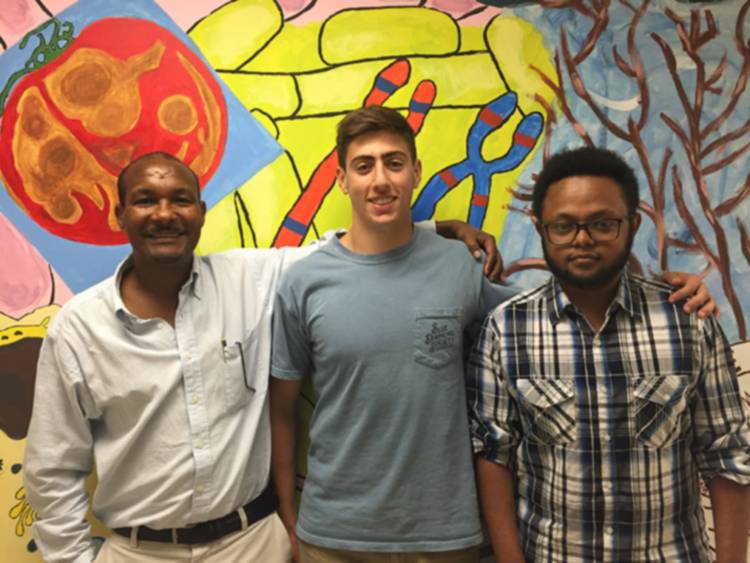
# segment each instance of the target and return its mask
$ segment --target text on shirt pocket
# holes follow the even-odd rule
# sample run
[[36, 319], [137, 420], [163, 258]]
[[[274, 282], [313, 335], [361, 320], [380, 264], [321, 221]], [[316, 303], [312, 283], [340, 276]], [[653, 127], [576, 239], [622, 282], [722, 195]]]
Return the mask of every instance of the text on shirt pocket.
[[461, 322], [462, 308], [416, 308], [415, 313], [415, 343], [414, 358], [416, 362], [431, 368], [438, 369], [456, 360], [462, 348], [462, 342], [463, 334]]

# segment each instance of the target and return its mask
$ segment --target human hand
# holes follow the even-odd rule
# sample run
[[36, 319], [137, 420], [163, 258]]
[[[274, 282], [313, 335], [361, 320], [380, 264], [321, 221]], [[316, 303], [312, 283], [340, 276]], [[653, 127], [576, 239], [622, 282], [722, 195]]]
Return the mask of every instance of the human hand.
[[483, 270], [484, 274], [492, 281], [498, 281], [503, 271], [502, 259], [494, 236], [462, 221], [450, 220], [445, 221], [436, 221], [436, 231], [442, 236], [459, 240], [465, 244], [474, 258], [479, 261], [485, 255]]
[[712, 313], [718, 320], [720, 316], [720, 311], [713, 297], [703, 282], [702, 278], [698, 275], [681, 272], [664, 272], [661, 277], [663, 281], [677, 288], [669, 297], [669, 303], [675, 303], [685, 300], [683, 307], [685, 312], [690, 313], [697, 311], [698, 317], [703, 318]]

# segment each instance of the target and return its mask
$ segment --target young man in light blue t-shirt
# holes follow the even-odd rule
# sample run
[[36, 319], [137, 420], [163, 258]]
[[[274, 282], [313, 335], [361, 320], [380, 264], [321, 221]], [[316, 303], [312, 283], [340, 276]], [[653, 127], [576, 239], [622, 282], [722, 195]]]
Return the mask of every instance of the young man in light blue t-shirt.
[[[352, 226], [346, 233], [290, 268], [281, 283], [274, 308], [273, 345], [270, 392], [272, 435], [272, 474], [280, 499], [279, 513], [302, 563], [386, 562], [399, 553], [399, 562], [477, 562], [482, 539], [469, 438], [463, 375], [464, 334], [492, 308], [515, 292], [510, 288], [488, 283], [479, 264], [458, 244], [412, 227], [410, 208], [413, 190], [422, 177], [412, 132], [404, 118], [393, 110], [370, 106], [349, 114], [338, 126], [339, 184], [352, 203]], [[310, 376], [318, 400], [310, 424], [308, 471], [298, 519], [295, 509], [296, 404], [304, 376]]]
[[[461, 245], [412, 227], [410, 208], [413, 188], [420, 182], [421, 169], [415, 153], [413, 134], [404, 118], [393, 110], [371, 106], [348, 115], [339, 126], [338, 143], [340, 157], [339, 182], [352, 204], [352, 228], [311, 257], [290, 268], [281, 284], [275, 307], [271, 394], [271, 414], [273, 439], [272, 472], [280, 498], [280, 515], [293, 536], [295, 528], [302, 561], [350, 561], [399, 553], [419, 555], [421, 561], [477, 561], [482, 534], [479, 522], [464, 393], [463, 366], [464, 331], [495, 305], [515, 292], [488, 282], [480, 266]], [[295, 404], [304, 376], [310, 375], [318, 401], [311, 421], [307, 476], [298, 521], [294, 509]]]

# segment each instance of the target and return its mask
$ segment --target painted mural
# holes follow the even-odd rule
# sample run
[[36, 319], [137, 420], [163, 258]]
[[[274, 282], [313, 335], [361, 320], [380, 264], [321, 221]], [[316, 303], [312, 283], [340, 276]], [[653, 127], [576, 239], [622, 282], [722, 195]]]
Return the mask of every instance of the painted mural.
[[0, 192], [2, 210], [76, 292], [107, 276], [127, 252], [126, 240], [114, 218], [117, 173], [134, 157], [157, 150], [173, 153], [189, 163], [201, 180], [204, 198], [209, 208], [279, 154], [280, 146], [246, 111], [200, 55], [194, 44], [157, 5], [147, 0], [123, 3], [100, 0], [84, 0], [35, 27], [3, 55], [0, 70], [0, 117], [0, 179], [6, 188]]
[[[334, 127], [345, 113], [362, 105], [381, 104], [401, 110], [416, 133], [424, 180], [412, 204], [414, 218], [461, 218], [496, 235], [512, 280], [530, 286], [544, 278], [540, 247], [529, 220], [529, 187], [545, 159], [556, 150], [586, 144], [605, 146], [623, 154], [640, 175], [644, 221], [636, 241], [634, 266], [648, 274], [666, 268], [701, 272], [722, 307], [721, 321], [732, 342], [746, 398], [750, 399], [750, 344], [747, 332], [750, 298], [750, 0], [730, 0], [696, 7], [669, 0], [549, 0], [505, 10], [473, 0], [174, 0], [119, 2], [112, 0], [5, 0], [0, 8], [0, 248], [0, 514], [0, 561], [39, 561], [29, 528], [35, 516], [26, 502], [21, 480], [24, 442], [31, 407], [37, 354], [48, 322], [70, 296], [110, 274], [128, 249], [112, 218], [116, 174], [130, 158], [159, 148], [188, 159], [203, 181], [203, 195], [210, 207], [199, 250], [203, 254], [230, 248], [299, 245], [349, 221], [348, 202], [335, 186]], [[314, 398], [308, 388], [300, 417], [309, 418]], [[300, 487], [306, 470], [300, 465]]]

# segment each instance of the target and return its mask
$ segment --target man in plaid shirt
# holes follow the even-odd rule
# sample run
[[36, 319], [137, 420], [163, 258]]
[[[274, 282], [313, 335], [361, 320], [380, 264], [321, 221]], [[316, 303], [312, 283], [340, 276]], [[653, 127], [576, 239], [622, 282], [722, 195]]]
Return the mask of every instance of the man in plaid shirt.
[[584, 148], [555, 155], [540, 174], [532, 194], [534, 220], [553, 279], [540, 287], [526, 292], [499, 306], [486, 321], [470, 361], [467, 384], [481, 505], [498, 562], [544, 561], [707, 562], [713, 559], [707, 538], [698, 478], [705, 480], [712, 502], [716, 536], [716, 562], [745, 562], [750, 506], [750, 430], [738, 387], [729, 345], [714, 317], [691, 316], [668, 301], [670, 287], [643, 279], [626, 268], [635, 234], [639, 226], [637, 182], [632, 170], [615, 154], [600, 149]]

